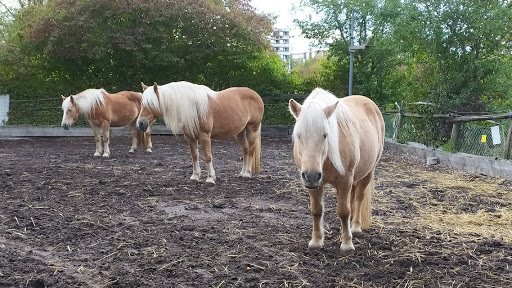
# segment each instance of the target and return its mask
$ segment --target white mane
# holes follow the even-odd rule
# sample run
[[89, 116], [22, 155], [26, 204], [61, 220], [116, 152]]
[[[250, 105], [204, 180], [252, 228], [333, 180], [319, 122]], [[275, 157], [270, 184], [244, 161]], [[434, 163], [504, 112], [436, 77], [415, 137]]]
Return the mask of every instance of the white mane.
[[80, 113], [87, 114], [91, 113], [92, 109], [98, 105], [105, 104], [104, 94], [105, 95], [109, 93], [103, 89], [88, 89], [83, 91], [76, 95], [72, 95], [68, 97], [62, 102], [62, 108], [65, 114], [72, 105], [70, 100], [71, 96], [72, 96], [78, 108]]
[[[295, 140], [296, 138], [295, 132], [300, 130], [306, 135], [314, 139], [320, 139], [323, 135], [324, 131], [328, 132], [327, 140], [329, 145], [328, 154], [328, 158], [341, 175], [345, 174], [345, 172], [340, 155], [339, 146], [339, 131], [338, 127], [341, 126], [342, 131], [347, 131], [352, 130], [353, 116], [346, 105], [340, 100], [333, 116], [325, 121], [325, 114], [323, 110], [324, 107], [331, 105], [340, 99], [329, 92], [320, 88], [316, 88], [312, 92], [306, 99], [303, 104], [292, 135]], [[325, 128], [321, 126], [326, 125]]]
[[209, 98], [217, 99], [217, 93], [206, 86], [182, 81], [180, 82], [174, 82], [164, 85], [158, 87], [159, 98], [155, 93], [153, 87], [148, 87], [144, 92], [142, 102], [143, 106], [159, 111], [162, 114], [167, 127], [175, 134], [185, 130], [195, 135], [199, 127], [199, 119], [204, 120], [209, 110]]

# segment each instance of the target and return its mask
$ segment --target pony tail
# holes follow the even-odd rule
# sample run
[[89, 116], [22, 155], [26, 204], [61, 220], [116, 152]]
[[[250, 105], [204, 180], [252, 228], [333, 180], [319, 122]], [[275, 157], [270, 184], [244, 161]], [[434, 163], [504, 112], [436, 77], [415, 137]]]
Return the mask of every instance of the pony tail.
[[365, 195], [360, 207], [361, 223], [361, 228], [364, 229], [369, 229], [371, 225], [372, 219], [371, 220], [372, 201], [374, 185], [374, 179], [373, 176], [370, 182], [365, 189], [364, 193]]
[[256, 133], [256, 137], [255, 148], [253, 156], [253, 160], [251, 170], [253, 174], [257, 174], [260, 173], [260, 167], [261, 147], [261, 122], [258, 129]]

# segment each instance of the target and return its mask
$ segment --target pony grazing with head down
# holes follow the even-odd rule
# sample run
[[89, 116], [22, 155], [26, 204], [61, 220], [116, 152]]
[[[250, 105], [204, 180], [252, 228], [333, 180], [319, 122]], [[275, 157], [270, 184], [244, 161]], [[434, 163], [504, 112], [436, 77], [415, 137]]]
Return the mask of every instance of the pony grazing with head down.
[[308, 189], [310, 198], [310, 208], [313, 221], [312, 239], [309, 243], [309, 248], [322, 248], [324, 243], [323, 214], [324, 207], [323, 200], [323, 188], [326, 183], [334, 186], [337, 192], [337, 213], [341, 221], [341, 253], [345, 255], [353, 253], [355, 249], [352, 240], [352, 233], [359, 233], [364, 229], [369, 228], [371, 219], [371, 201], [375, 168], [382, 155], [385, 129], [383, 118], [379, 109], [373, 101], [366, 97], [357, 95], [349, 96], [339, 99], [329, 92], [316, 87], [301, 105], [291, 98], [289, 102], [289, 109], [296, 121], [292, 136], [294, 144], [294, 156], [304, 186]]
[[[140, 112], [142, 97], [140, 93], [129, 91], [124, 91], [114, 94], [110, 94], [103, 89], [88, 89], [77, 94], [66, 97], [62, 96], [63, 101], [62, 105], [63, 115], [61, 126], [68, 130], [80, 115], [84, 114], [89, 122], [94, 134], [96, 145], [95, 156], [110, 157], [110, 152], [109, 145], [110, 139], [109, 137], [110, 127], [119, 127], [127, 125], [129, 126], [132, 138], [132, 143], [130, 153], [134, 152], [139, 142], [143, 144], [148, 152], [152, 150], [151, 135], [149, 130], [145, 133], [138, 130], [135, 124], [135, 120]], [[102, 149], [100, 134], [99, 134], [101, 128], [103, 131], [103, 138], [104, 148]]]
[[137, 125], [142, 131], [146, 131], [148, 125], [158, 117], [163, 116], [165, 122], [174, 134], [182, 133], [189, 146], [192, 158], [193, 166], [192, 180], [199, 181], [201, 173], [198, 156], [198, 143], [202, 146], [208, 173], [206, 182], [214, 184], [216, 179], [215, 173], [212, 162], [211, 139], [223, 139], [235, 137], [241, 149], [243, 158], [243, 164], [240, 176], [245, 177], [251, 177], [253, 173], [259, 173], [260, 167], [261, 131], [261, 122], [263, 117], [264, 105], [260, 96], [254, 91], [248, 88], [240, 87], [235, 87], [216, 92], [205, 86], [182, 81], [159, 86], [155, 83], [151, 88], [141, 83], [144, 89], [141, 112], [137, 120]]

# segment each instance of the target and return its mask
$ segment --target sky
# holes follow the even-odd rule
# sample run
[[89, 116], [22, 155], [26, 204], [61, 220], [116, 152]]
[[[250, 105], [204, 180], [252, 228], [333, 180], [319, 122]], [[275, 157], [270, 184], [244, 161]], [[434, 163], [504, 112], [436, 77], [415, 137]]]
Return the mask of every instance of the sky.
[[276, 28], [291, 28], [290, 33], [291, 37], [290, 42], [290, 49], [292, 53], [302, 53], [310, 50], [308, 46], [310, 41], [303, 37], [300, 30], [293, 22], [295, 16], [291, 11], [292, 5], [299, 6], [301, 0], [253, 0], [249, 3], [254, 7], [260, 12], [271, 13], [277, 16], [276, 22], [274, 26]]

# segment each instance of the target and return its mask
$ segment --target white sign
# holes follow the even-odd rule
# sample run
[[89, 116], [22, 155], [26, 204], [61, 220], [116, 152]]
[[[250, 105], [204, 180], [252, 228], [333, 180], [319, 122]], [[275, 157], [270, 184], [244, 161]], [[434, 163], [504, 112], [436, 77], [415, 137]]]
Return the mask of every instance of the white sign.
[[494, 145], [501, 144], [500, 134], [499, 130], [499, 126], [495, 126], [491, 127], [492, 140]]
[[1, 126], [5, 125], [8, 119], [9, 103], [9, 95], [0, 95], [0, 126]]

